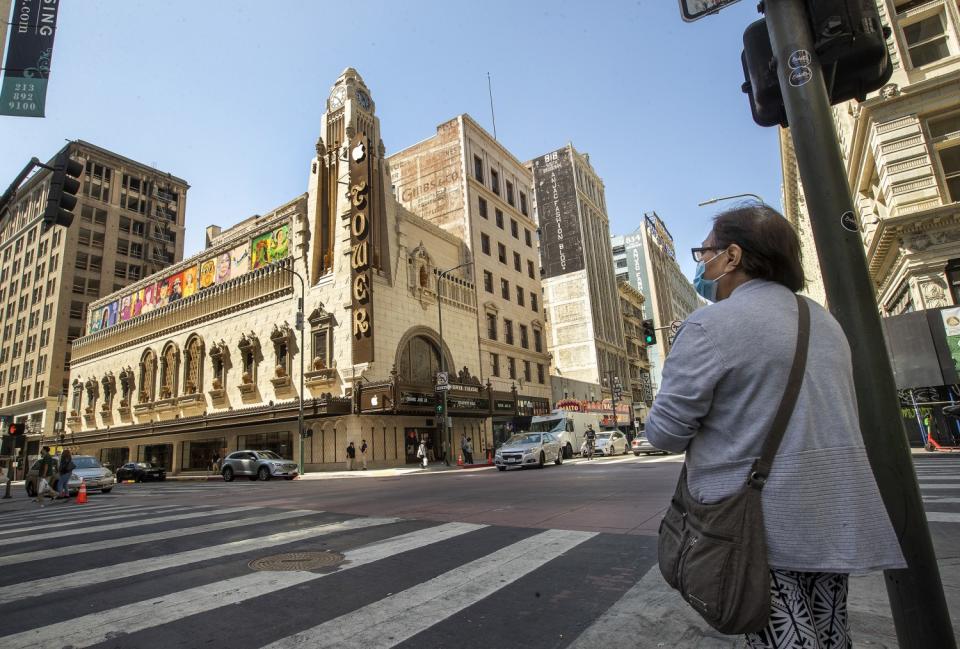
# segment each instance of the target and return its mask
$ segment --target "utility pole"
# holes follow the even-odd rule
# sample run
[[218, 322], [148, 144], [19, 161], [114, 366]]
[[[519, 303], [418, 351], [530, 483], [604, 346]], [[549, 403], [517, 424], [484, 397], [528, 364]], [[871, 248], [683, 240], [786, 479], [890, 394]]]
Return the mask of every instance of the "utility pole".
[[777, 64], [780, 87], [791, 132], [830, 309], [843, 328], [850, 344], [861, 428], [873, 471], [908, 565], [906, 569], [885, 571], [885, 579], [900, 647], [956, 648], [955, 640], [922, 501], [900, 415], [894, 379], [886, 350], [873, 286], [868, 273], [863, 246], [841, 154], [820, 61], [816, 53], [805, 0], [767, 0], [761, 6], [765, 9], [767, 26]]

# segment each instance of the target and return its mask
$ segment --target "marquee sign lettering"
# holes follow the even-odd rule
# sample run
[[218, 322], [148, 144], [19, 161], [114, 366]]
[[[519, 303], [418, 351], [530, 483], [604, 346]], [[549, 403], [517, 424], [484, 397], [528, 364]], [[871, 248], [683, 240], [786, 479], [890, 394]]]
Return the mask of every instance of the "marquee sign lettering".
[[371, 252], [371, 221], [369, 191], [371, 176], [371, 158], [368, 138], [361, 134], [351, 140], [349, 148], [349, 170], [350, 186], [348, 194], [350, 205], [349, 225], [351, 246], [350, 251], [352, 321], [352, 347], [354, 364], [374, 361]]

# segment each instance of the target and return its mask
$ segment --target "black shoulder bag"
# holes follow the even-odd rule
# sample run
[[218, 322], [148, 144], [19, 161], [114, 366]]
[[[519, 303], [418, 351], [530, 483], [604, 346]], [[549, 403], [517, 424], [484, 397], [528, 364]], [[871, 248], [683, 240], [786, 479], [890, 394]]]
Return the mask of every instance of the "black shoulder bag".
[[685, 463], [672, 501], [660, 525], [658, 551], [659, 566], [664, 579], [714, 628], [724, 634], [740, 634], [760, 631], [768, 624], [771, 606], [770, 577], [761, 496], [774, 459], [796, 404], [806, 366], [810, 323], [809, 305], [802, 297], [796, 295], [799, 313], [798, 335], [792, 368], [776, 415], [759, 457], [754, 463], [743, 487], [730, 497], [713, 504], [701, 504], [689, 493]]

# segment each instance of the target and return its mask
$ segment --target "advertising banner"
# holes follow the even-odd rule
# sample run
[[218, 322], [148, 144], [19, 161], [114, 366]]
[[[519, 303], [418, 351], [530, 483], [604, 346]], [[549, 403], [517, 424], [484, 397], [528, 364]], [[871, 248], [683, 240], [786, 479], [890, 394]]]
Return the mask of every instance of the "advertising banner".
[[535, 191], [539, 211], [542, 277], [548, 278], [582, 270], [584, 266], [581, 234], [572, 160], [568, 149], [564, 148], [534, 159], [533, 163]]
[[349, 147], [349, 169], [351, 205], [350, 218], [351, 268], [352, 348], [354, 364], [374, 361], [374, 342], [372, 292], [371, 247], [371, 223], [377, 216], [370, 201], [371, 157], [368, 138], [362, 134], [352, 138]]
[[[5, 71], [0, 92], [0, 114], [9, 116], [44, 117], [46, 93], [51, 63], [59, 4], [58, 0], [14, 0], [12, 18], [9, 30], [9, 41], [4, 67]], [[6, 22], [7, 16], [1, 17]]]
[[87, 326], [87, 333], [91, 334], [113, 325], [166, 306], [178, 300], [191, 297], [204, 289], [227, 282], [243, 275], [251, 270], [251, 260], [256, 259], [255, 269], [288, 257], [289, 251], [289, 225], [286, 224], [245, 242], [228, 251], [202, 261], [170, 276], [125, 295], [116, 302], [92, 311]]

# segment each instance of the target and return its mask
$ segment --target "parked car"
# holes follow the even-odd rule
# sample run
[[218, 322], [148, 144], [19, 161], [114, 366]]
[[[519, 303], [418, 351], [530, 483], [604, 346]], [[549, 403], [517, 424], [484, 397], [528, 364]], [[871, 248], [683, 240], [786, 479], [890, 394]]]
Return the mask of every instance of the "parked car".
[[610, 456], [620, 454], [627, 454], [628, 450], [628, 444], [625, 435], [619, 431], [607, 431], [596, 434], [595, 455], [603, 455]]
[[266, 450], [241, 450], [230, 454], [225, 458], [221, 471], [223, 477], [226, 482], [232, 481], [235, 476], [248, 476], [250, 480], [260, 480], [265, 481], [275, 477], [282, 477], [290, 481], [298, 475], [298, 465], [291, 460], [284, 459], [272, 451]]
[[134, 482], [155, 481], [164, 481], [166, 477], [166, 468], [162, 466], [153, 464], [148, 462], [133, 462], [122, 465], [116, 472], [116, 481], [134, 480]]
[[636, 457], [642, 453], [646, 454], [657, 453], [668, 454], [668, 452], [655, 447], [646, 439], [645, 435], [641, 434], [632, 441], [631, 449]]
[[[106, 468], [94, 456], [74, 455], [72, 459], [75, 465], [68, 486], [69, 494], [75, 494], [79, 489], [82, 480], [86, 485], [87, 490], [98, 490], [104, 493], [110, 493], [116, 481], [114, 474]], [[39, 467], [40, 461], [38, 458], [28, 471], [25, 481], [25, 488], [29, 497], [36, 497], [39, 478]], [[56, 488], [56, 482], [60, 477], [55, 467], [53, 477], [49, 481], [52, 488]], [[59, 467], [59, 456], [54, 456], [55, 463]]]
[[546, 462], [551, 461], [558, 465], [562, 464], [563, 458], [563, 447], [560, 441], [553, 433], [527, 432], [513, 435], [495, 452], [494, 463], [500, 471], [504, 471], [510, 466], [535, 466], [541, 469]]

